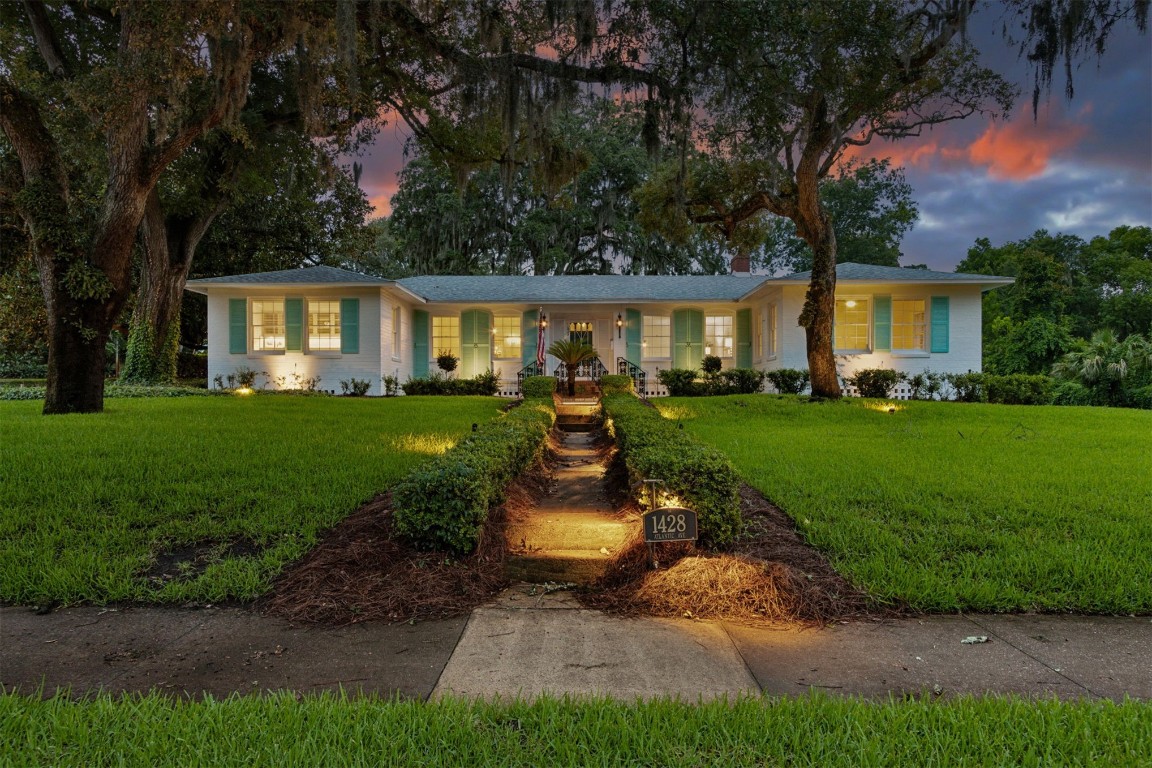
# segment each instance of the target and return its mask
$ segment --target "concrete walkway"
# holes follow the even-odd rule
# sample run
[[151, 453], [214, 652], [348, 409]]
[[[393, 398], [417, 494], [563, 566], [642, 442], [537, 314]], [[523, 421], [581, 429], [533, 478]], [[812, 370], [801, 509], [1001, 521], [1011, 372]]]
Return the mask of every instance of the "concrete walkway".
[[[68, 609], [42, 616], [24, 608], [0, 608], [0, 687], [9, 691], [144, 691], [155, 689], [181, 695], [247, 693], [284, 689], [306, 693], [337, 689], [420, 698], [447, 696], [483, 697], [549, 694], [608, 695], [626, 699], [674, 696], [689, 700], [746, 694], [797, 695], [811, 689], [870, 697], [1006, 693], [1067, 698], [1152, 698], [1152, 618], [987, 615], [931, 617], [884, 622], [854, 622], [821, 629], [753, 628], [722, 622], [663, 619], [617, 619], [581, 608], [569, 594], [521, 584], [465, 619], [406, 625], [366, 624], [340, 629], [302, 629], [237, 608], [108, 610], [91, 607]], [[988, 637], [987, 643], [964, 644], [967, 637]]]

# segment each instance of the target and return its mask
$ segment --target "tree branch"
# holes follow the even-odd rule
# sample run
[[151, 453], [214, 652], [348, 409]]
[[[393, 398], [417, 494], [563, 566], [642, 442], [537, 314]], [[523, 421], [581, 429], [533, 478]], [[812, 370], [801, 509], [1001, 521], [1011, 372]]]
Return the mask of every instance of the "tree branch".
[[69, 77], [69, 70], [43, 3], [39, 0], [24, 0], [23, 4], [29, 21], [38, 50], [52, 75], [59, 78]]

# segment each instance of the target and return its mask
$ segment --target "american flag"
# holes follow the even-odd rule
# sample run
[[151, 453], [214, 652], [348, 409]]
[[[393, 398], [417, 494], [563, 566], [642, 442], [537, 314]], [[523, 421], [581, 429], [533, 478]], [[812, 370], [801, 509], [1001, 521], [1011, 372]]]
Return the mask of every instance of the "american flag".
[[538, 332], [536, 361], [538, 366], [543, 370], [545, 363], [546, 356], [545, 343], [545, 316], [541, 307], [538, 312]]

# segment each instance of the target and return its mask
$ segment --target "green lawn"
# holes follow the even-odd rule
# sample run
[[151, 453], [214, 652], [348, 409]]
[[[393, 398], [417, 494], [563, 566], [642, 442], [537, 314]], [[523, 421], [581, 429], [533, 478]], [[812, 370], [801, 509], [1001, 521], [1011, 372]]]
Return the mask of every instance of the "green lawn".
[[[163, 602], [204, 601], [254, 597], [266, 591], [272, 577], [315, 543], [317, 536], [375, 494], [388, 488], [416, 463], [452, 445], [477, 422], [497, 416], [503, 400], [482, 397], [361, 399], [286, 396], [221, 397], [108, 400], [103, 414], [42, 417], [40, 402], [0, 402], [0, 601], [22, 604], [55, 602], [143, 600]], [[157, 557], [195, 544], [200, 545], [177, 576], [163, 581], [147, 577]]]
[[826, 553], [840, 572], [881, 600], [904, 601], [919, 610], [1026, 610], [1125, 613], [1152, 613], [1152, 412], [1103, 408], [1029, 407], [927, 402], [898, 403], [895, 414], [868, 408], [882, 405], [873, 401], [815, 403], [764, 395], [655, 401], [665, 416], [682, 419], [687, 430], [726, 452], [745, 479], [790, 514], [810, 541]]
[[629, 704], [600, 700], [542, 700], [534, 703], [404, 702], [281, 694], [194, 703], [155, 696], [115, 699], [104, 695], [78, 703], [60, 695], [44, 701], [34, 697], [0, 696], [0, 752], [12, 766], [138, 765], [155, 767], [188, 765], [367, 766], [387, 765], [438, 766], [701, 766], [995, 766], [1111, 765], [1138, 768], [1152, 764], [1152, 707], [1141, 703], [1031, 701], [1009, 698], [869, 702], [820, 696], [692, 704], [663, 701]]

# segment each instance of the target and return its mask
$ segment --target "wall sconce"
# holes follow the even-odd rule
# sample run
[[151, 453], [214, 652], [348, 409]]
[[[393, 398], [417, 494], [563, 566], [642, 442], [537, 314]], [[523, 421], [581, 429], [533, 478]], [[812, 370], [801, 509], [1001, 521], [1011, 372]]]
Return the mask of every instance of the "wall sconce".
[[616, 325], [618, 332], [618, 338], [621, 338], [622, 328], [624, 323], [622, 315], [618, 313], [616, 320]]
[[547, 316], [541, 312], [539, 323], [541, 328], [547, 328], [548, 323]]

